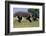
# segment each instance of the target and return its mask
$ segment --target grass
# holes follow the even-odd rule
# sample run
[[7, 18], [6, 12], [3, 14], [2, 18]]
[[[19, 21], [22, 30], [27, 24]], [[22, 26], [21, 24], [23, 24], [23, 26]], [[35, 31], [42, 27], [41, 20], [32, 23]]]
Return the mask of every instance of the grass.
[[32, 19], [32, 22], [30, 22], [27, 20], [21, 21], [21, 23], [18, 22], [15, 18], [14, 16], [13, 20], [13, 24], [14, 28], [18, 28], [29, 27], [39, 27], [39, 21], [33, 21]]

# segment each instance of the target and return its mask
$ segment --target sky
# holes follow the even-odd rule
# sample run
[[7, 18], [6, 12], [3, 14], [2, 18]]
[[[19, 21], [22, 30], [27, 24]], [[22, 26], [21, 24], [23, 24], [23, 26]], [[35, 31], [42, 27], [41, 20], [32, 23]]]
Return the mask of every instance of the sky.
[[28, 8], [13, 8], [13, 14], [20, 11], [21, 12], [28, 12]]

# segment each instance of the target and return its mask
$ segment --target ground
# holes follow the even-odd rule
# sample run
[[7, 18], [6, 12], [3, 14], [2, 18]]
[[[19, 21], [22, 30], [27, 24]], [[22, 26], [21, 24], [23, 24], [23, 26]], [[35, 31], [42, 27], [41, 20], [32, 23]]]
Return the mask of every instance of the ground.
[[39, 27], [39, 21], [33, 21], [32, 19], [32, 22], [30, 22], [27, 20], [20, 21], [22, 22], [20, 24], [15, 18], [17, 17], [13, 17], [13, 24], [14, 28], [18, 28], [29, 27]]

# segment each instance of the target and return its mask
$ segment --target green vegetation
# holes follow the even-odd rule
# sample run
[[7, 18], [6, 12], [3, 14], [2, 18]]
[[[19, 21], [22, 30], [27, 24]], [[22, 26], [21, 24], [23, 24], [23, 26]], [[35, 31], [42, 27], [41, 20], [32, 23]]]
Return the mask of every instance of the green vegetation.
[[21, 21], [21, 23], [18, 22], [15, 18], [14, 16], [13, 19], [13, 24], [14, 28], [18, 28], [27, 27], [39, 27], [39, 21], [33, 21], [32, 19], [32, 22], [30, 22], [27, 20]]
[[37, 16], [35, 15], [39, 16], [39, 9], [33, 9], [29, 8], [28, 11], [28, 12], [32, 13], [33, 16]]

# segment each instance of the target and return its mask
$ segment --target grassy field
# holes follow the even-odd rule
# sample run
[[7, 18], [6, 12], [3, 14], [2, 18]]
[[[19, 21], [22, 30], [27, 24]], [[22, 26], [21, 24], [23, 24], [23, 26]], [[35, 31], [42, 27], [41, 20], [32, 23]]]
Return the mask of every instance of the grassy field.
[[18, 28], [27, 27], [39, 27], [39, 21], [34, 21], [30, 22], [27, 20], [21, 21], [21, 23], [18, 22], [15, 18], [14, 16], [13, 20], [13, 24], [14, 28]]

